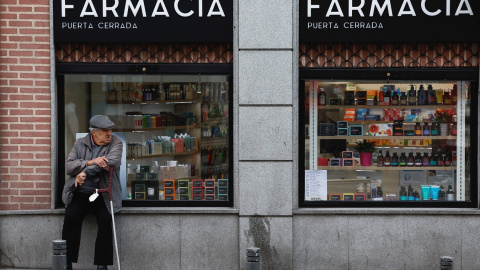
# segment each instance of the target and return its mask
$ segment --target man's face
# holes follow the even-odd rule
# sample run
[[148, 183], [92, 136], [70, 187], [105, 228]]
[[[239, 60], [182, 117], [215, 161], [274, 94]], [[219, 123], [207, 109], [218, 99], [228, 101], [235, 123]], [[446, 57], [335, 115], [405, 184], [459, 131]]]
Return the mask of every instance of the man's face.
[[93, 139], [96, 145], [106, 145], [111, 142], [112, 136], [112, 129], [103, 129], [99, 128], [95, 131], [96, 130], [91, 131], [93, 132]]

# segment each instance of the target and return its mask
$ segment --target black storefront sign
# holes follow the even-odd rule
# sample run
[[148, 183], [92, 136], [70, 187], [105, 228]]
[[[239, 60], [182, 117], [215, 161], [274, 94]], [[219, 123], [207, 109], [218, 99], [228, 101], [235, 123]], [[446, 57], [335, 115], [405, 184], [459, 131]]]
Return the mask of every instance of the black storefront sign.
[[461, 41], [468, 42], [480, 42], [480, 1], [476, 0], [300, 0], [299, 12], [300, 42], [457, 42]]
[[233, 42], [233, 0], [53, 0], [54, 32], [55, 42]]

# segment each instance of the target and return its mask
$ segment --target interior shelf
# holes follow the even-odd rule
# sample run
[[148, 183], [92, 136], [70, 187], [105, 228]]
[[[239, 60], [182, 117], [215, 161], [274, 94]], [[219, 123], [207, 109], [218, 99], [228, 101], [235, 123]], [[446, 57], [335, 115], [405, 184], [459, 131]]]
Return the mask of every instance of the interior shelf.
[[340, 167], [326, 166], [318, 166], [317, 169], [320, 170], [348, 170], [352, 171], [352, 170], [356, 171], [361, 170], [367, 170], [371, 171], [386, 170], [391, 171], [396, 170], [400, 171], [401, 170], [456, 170], [455, 166], [442, 167], [444, 166], [437, 166], [407, 167], [402, 167], [398, 166], [394, 167], [390, 166], [388, 167], [366, 166], [358, 166], [348, 167], [344, 166]]

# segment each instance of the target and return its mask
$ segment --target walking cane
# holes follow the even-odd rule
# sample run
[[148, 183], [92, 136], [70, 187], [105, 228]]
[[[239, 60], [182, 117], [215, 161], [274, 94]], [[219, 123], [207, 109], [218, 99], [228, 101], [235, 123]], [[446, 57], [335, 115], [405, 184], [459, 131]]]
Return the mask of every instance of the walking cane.
[[109, 194], [109, 198], [111, 209], [112, 222], [113, 228], [115, 245], [117, 261], [118, 266], [118, 270], [120, 270], [120, 262], [119, 257], [117, 240], [116, 233], [114, 217], [113, 201], [112, 194], [112, 182], [114, 167], [109, 165], [107, 165], [104, 169], [109, 171], [109, 173], [108, 188], [104, 189], [96, 189], [96, 193], [107, 193]]

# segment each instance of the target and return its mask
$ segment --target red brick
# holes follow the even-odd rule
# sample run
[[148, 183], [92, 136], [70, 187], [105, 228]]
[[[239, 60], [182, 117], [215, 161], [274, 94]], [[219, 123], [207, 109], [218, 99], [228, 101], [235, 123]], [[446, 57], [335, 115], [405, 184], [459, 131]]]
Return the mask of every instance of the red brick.
[[[19, 31], [18, 30], [17, 28], [9, 28], [6, 27], [2, 28], [2, 35], [17, 35]], [[5, 19], [4, 17], [3, 19]]]
[[20, 203], [19, 208], [21, 210], [37, 210], [48, 209], [50, 208], [50, 204], [43, 204], [37, 203], [33, 204], [25, 203]]
[[16, 50], [9, 50], [9, 56], [14, 57], [33, 57], [33, 51]]
[[1, 191], [2, 195], [19, 195], [19, 189], [13, 189], [9, 188], [11, 189], [4, 189]]
[[27, 78], [44, 79], [50, 79], [50, 74], [48, 73], [42, 73], [37, 72], [33, 73], [22, 73], [20, 74], [20, 78]]
[[33, 130], [33, 124], [10, 124], [10, 128], [13, 130]]
[[51, 150], [49, 146], [38, 146], [32, 145], [30, 146], [20, 146], [20, 151], [32, 152], [36, 152], [49, 151]]
[[[42, 27], [49, 28], [50, 26], [50, 22], [48, 21], [36, 21], [34, 24], [35, 27]], [[48, 31], [47, 32], [48, 34]]]
[[38, 167], [43, 166], [41, 167], [46, 167], [51, 165], [51, 161], [50, 160], [42, 161], [34, 160], [36, 161], [26, 160], [21, 162], [21, 166], [27, 166]]
[[[37, 80], [35, 83], [36, 86], [39, 86], [50, 87], [50, 80], [45, 80], [43, 81]], [[48, 89], [47, 89], [49, 93], [50, 91], [49, 87]]]
[[35, 66], [35, 71], [40, 72], [45, 72], [49, 74], [50, 74], [50, 66]]
[[31, 42], [33, 41], [33, 37], [31, 36], [21, 35], [23, 36], [9, 36], [8, 41], [13, 42]]
[[50, 45], [48, 44], [29, 43], [28, 43], [20, 43], [22, 44], [17, 44], [19, 45], [19, 49], [24, 49], [29, 50], [27, 49], [40, 50], [38, 49], [48, 50], [50, 49]]
[[12, 138], [11, 140], [10, 138], [10, 143], [15, 144], [34, 144], [34, 140], [33, 139], [21, 138], [17, 138], [19, 139]]
[[[50, 37], [48, 36], [35, 36], [34, 39], [35, 42], [48, 42], [50, 41]], [[44, 33], [46, 34], [49, 32], [47, 31]], [[38, 24], [37, 22], [36, 25]]]
[[50, 108], [52, 104], [51, 103], [43, 102], [21, 102], [20, 104], [20, 108]]
[[8, 211], [9, 210], [19, 210], [20, 208], [18, 204], [6, 204], [0, 203], [0, 210]]
[[9, 67], [9, 71], [33, 71], [34, 69], [34, 67], [30, 65], [10, 65]]
[[[51, 173], [51, 168], [35, 168], [35, 173], [43, 174], [47, 174]], [[37, 188], [39, 188], [38, 186]]]
[[35, 6], [34, 8], [34, 12], [37, 13], [49, 13], [49, 11], [50, 11], [48, 6], [46, 7], [41, 7]]
[[30, 181], [47, 180], [51, 180], [51, 176], [49, 175], [20, 175], [20, 180], [25, 181]]
[[49, 14], [35, 13], [31, 14], [19, 14], [19, 19], [22, 20], [41, 20], [48, 21], [49, 19]]
[[35, 197], [35, 202], [38, 203], [50, 203], [51, 201], [51, 197], [49, 196], [45, 196], [47, 197]]
[[18, 160], [0, 160], [0, 166], [18, 166]]
[[[18, 58], [11, 58], [3, 57], [0, 59], [0, 63], [12, 64], [16, 64], [19, 63]], [[5, 43], [2, 43], [2, 47], [3, 45]]]
[[27, 122], [44, 123], [50, 123], [51, 118], [49, 117], [21, 117], [20, 120], [22, 122]]
[[39, 64], [48, 65], [50, 63], [50, 59], [46, 58], [20, 58], [19, 61], [20, 59], [19, 63], [24, 64]]
[[10, 187], [14, 189], [34, 189], [35, 187], [35, 182], [31, 181], [30, 182], [26, 181], [18, 181], [14, 182], [10, 182]]
[[51, 141], [50, 139], [36, 139], [35, 142], [35, 144], [46, 144], [50, 145]]
[[22, 87], [21, 89], [20, 87], [20, 92], [23, 93], [41, 93], [45, 94], [50, 93], [50, 88], [42, 88], [38, 87], [32, 88], [28, 87]]
[[43, 190], [37, 189], [21, 189], [20, 191], [20, 195], [24, 195], [41, 196], [46, 196], [51, 194], [51, 191], [47, 189]]
[[15, 203], [23, 203], [21, 202], [33, 203], [35, 201], [34, 197], [28, 197], [22, 196], [20, 197], [12, 197], [10, 200], [10, 202]]
[[10, 168], [10, 173], [15, 173], [24, 174], [22, 173], [28, 174], [32, 174], [34, 173], [34, 169], [33, 168], [23, 167], [22, 161], [21, 164], [22, 167], [14, 167]]
[[23, 116], [28, 115], [33, 115], [33, 112], [35, 111], [31, 110], [21, 109], [19, 110], [15, 109], [11, 109], [10, 111], [10, 115], [19, 115]]
[[1, 133], [0, 133], [2, 137], [17, 137], [18, 135], [18, 131], [1, 131]]
[[10, 80], [10, 84], [11, 86], [15, 85], [20, 86], [33, 86], [33, 80]]
[[[42, 57], [49, 58], [50, 56], [50, 52], [48, 51], [35, 51], [34, 53], [35, 57]], [[50, 71], [50, 69], [46, 70], [44, 71]]]
[[18, 78], [19, 78], [18, 73], [16, 72], [1, 72], [0, 74], [1, 78], [5, 79]]
[[50, 131], [46, 132], [33, 131], [29, 131], [27, 132], [20, 132], [20, 136], [31, 137], [46, 137], [50, 138], [51, 137], [51, 133]]
[[18, 108], [18, 102], [7, 102], [3, 101], [1, 102], [0, 103], [0, 107], [3, 108]]
[[2, 91], [1, 91], [3, 94], [8, 93], [18, 93], [19, 91], [18, 92], [18, 87], [12, 87], [4, 86], [6, 87], [2, 87]]
[[0, 122], [4, 122], [2, 123], [9, 122], [13, 122], [18, 123], [18, 117], [10, 117], [0, 116]]
[[49, 153], [35, 153], [35, 158], [40, 159], [51, 159], [51, 154]]
[[33, 96], [31, 95], [16, 95], [10, 94], [12, 95], [9, 95], [10, 100], [33, 100]]
[[18, 146], [12, 145], [2, 145], [1, 147], [1, 151], [10, 152], [17, 152], [18, 150]]
[[35, 96], [35, 100], [39, 100], [43, 101], [47, 100], [49, 101], [51, 100], [51, 96], [49, 95], [35, 95], [34, 98]]
[[33, 153], [23, 152], [19, 153], [11, 153], [10, 156], [11, 159], [22, 159], [20, 160], [29, 159], [34, 159], [35, 157]]
[[35, 188], [40, 189], [46, 189], [51, 188], [52, 183], [50, 181], [40, 182], [36, 181], [38, 182], [35, 182]]

